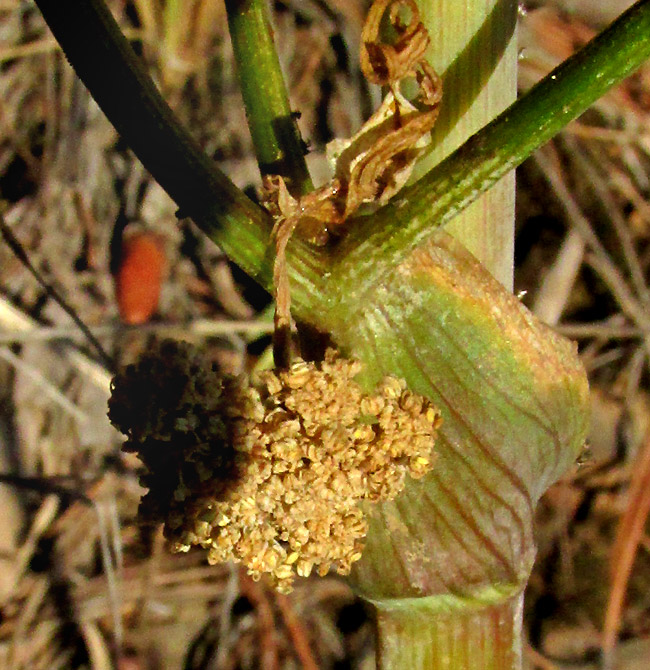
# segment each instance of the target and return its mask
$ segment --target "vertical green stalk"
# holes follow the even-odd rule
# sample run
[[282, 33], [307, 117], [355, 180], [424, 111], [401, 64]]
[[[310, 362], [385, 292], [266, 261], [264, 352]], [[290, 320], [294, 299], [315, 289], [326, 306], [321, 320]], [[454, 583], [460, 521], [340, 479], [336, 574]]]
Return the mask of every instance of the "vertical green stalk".
[[[432, 39], [429, 60], [443, 76], [443, 102], [440, 115], [433, 133], [434, 148], [419, 167], [418, 175], [422, 175], [443, 159], [513, 102], [516, 96], [516, 69], [517, 55], [515, 33], [517, 0], [416, 0]], [[444, 609], [439, 601], [446, 597], [433, 594], [428, 598], [376, 602], [377, 622], [378, 667], [384, 670], [416, 669], [475, 670], [514, 670], [521, 667], [521, 618], [522, 592], [508, 597], [498, 597], [483, 606]], [[514, 208], [514, 174], [509, 174], [448, 224], [447, 230], [464, 244], [502, 284], [511, 290], [513, 270]]]
[[229, 28], [236, 60], [238, 76], [254, 147], [262, 175], [281, 175], [287, 180], [290, 191], [295, 195], [304, 194], [313, 188], [304, 157], [304, 147], [290, 105], [277, 53], [275, 48], [265, 0], [226, 0]]
[[[422, 175], [457, 148], [473, 134], [492, 120], [515, 100], [517, 55], [515, 30], [517, 11], [517, 0], [417, 0], [425, 24], [433, 39], [428, 56], [430, 61], [443, 76], [443, 101], [440, 115], [433, 132], [434, 150], [419, 164], [417, 175]], [[512, 288], [514, 221], [514, 173], [511, 173], [454, 219], [446, 229], [458, 239], [508, 288]]]
[[379, 668], [398, 670], [402, 668], [435, 670], [505, 670], [521, 666], [521, 621], [523, 597], [518, 595], [503, 602], [474, 611], [430, 611], [426, 608], [412, 605], [380, 608], [377, 613], [378, 645], [377, 652]]
[[180, 44], [180, 36], [182, 20], [183, 20], [182, 13], [184, 9], [180, 0], [167, 0], [163, 10], [163, 36], [165, 57], [170, 57], [177, 54]]

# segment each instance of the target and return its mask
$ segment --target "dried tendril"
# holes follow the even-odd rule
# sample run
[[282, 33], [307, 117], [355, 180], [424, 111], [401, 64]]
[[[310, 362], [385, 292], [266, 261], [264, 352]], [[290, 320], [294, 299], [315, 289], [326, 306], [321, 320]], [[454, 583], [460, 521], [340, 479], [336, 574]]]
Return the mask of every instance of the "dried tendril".
[[[326, 243], [332, 230], [340, 226], [364, 204], [383, 205], [403, 187], [410, 176], [416, 160], [430, 142], [429, 134], [437, 119], [442, 93], [441, 80], [424, 56], [431, 39], [420, 19], [418, 8], [414, 0], [375, 0], [370, 10], [362, 32], [361, 67], [367, 81], [388, 88], [388, 92], [379, 108], [353, 138], [335, 140], [328, 145], [328, 155], [334, 171], [331, 181], [313, 192], [295, 198], [291, 193], [290, 187], [280, 175], [265, 178], [263, 201], [275, 219], [273, 234], [275, 241], [274, 283], [276, 295], [276, 333], [288, 331], [290, 324], [290, 295], [286, 264], [286, 246], [294, 231], [319, 246]], [[401, 84], [409, 77], [417, 82], [418, 94], [409, 101], [401, 92]], [[380, 37], [382, 21], [386, 15], [397, 38], [389, 43]], [[411, 14], [408, 24], [401, 23], [400, 12], [405, 9]]]

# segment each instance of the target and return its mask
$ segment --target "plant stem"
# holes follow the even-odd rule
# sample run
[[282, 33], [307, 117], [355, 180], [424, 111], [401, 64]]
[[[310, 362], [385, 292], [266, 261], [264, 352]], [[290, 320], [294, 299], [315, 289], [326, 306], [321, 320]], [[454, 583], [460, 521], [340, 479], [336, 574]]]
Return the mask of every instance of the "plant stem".
[[[151, 174], [179, 206], [179, 216], [192, 218], [197, 225], [249, 274], [268, 289], [272, 284], [272, 251], [269, 243], [270, 217], [229, 180], [204, 153], [177, 119], [156, 88], [102, 0], [38, 0], [38, 5], [51, 30], [80, 77], [110, 121]], [[287, 255], [291, 262], [292, 280], [298, 290], [314, 296], [322, 295], [323, 258], [321, 254], [297, 240]]]
[[437, 670], [504, 670], [521, 667], [521, 620], [523, 595], [519, 594], [500, 603], [477, 609], [465, 608], [461, 611], [430, 609], [426, 601], [419, 604], [381, 603], [376, 606], [378, 666], [379, 670], [414, 670], [418, 669]]
[[184, 60], [183, 47], [183, 41], [187, 36], [189, 13], [187, 0], [166, 0], [162, 9], [161, 24], [162, 29], [160, 53], [161, 77], [161, 86], [164, 91], [169, 92], [173, 106], [182, 92], [183, 86], [187, 79], [182, 66], [178, 67]]
[[[443, 100], [440, 114], [433, 133], [434, 149], [418, 167], [419, 175], [440, 162], [475, 132], [488, 123], [516, 98], [517, 56], [515, 34], [517, 0], [418, 0], [423, 20], [434, 40], [428, 57], [437, 70], [443, 74]], [[376, 602], [377, 622], [378, 668], [385, 670], [415, 669], [450, 670], [512, 670], [521, 666], [521, 607], [523, 596], [496, 592], [482, 604], [457, 598], [450, 608], [450, 594], [433, 593], [423, 598], [406, 598]], [[451, 221], [447, 229], [469, 249], [498, 280], [508, 288], [512, 288], [514, 225], [514, 174], [510, 174]], [[460, 593], [464, 588], [461, 583], [450, 583], [447, 587]], [[390, 547], [370, 545], [367, 549], [379, 549], [380, 555]], [[362, 589], [372, 591], [372, 585], [362, 583]]]
[[221, 222], [245, 226], [250, 220], [257, 220], [260, 228], [264, 215], [214, 164], [197, 146], [165, 102], [103, 2], [92, 0], [39, 0], [39, 8], [75, 70], [113, 125], [160, 184], [180, 207], [184, 216], [199, 216], [207, 209], [217, 208]]
[[429, 238], [434, 228], [446, 224], [573, 119], [586, 110], [590, 104], [642, 64], [650, 55], [650, 0], [640, 0], [607, 29], [555, 70], [487, 126], [474, 135], [458, 149], [413, 185], [405, 189], [390, 203], [373, 217], [358, 220], [337, 252], [347, 268], [369, 285], [377, 280], [377, 258], [382, 258], [382, 268], [397, 266], [406, 255]]
[[179, 49], [181, 42], [181, 35], [183, 15], [183, 9], [181, 0], [167, 0], [164, 6], [162, 18], [163, 28], [163, 52], [166, 59], [171, 59], [179, 56]]
[[274, 43], [265, 0], [226, 0], [229, 27], [237, 66], [238, 76], [254, 147], [262, 175], [280, 175], [286, 178], [291, 192], [295, 195], [304, 194], [313, 188], [304, 157], [304, 145], [291, 110], [283, 76]]
[[[424, 23], [434, 39], [427, 56], [443, 79], [443, 98], [440, 115], [433, 131], [432, 151], [417, 165], [416, 176], [423, 175], [499, 114], [516, 99], [517, 50], [515, 31], [517, 12], [517, 0], [500, 1], [490, 0], [418, 0]], [[514, 233], [514, 173], [510, 173], [451, 222], [446, 229], [458, 239], [508, 288], [512, 288]]]

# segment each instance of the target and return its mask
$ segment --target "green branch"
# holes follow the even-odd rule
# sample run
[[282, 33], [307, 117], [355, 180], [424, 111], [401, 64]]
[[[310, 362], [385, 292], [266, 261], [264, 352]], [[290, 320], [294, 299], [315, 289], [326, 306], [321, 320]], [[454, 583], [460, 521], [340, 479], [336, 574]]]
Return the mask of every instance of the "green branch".
[[[272, 249], [269, 243], [270, 217], [230, 181], [205, 154], [181, 124], [162, 97], [102, 0], [35, 0], [51, 30], [77, 74], [107, 117], [147, 169], [180, 208], [179, 215], [189, 217], [245, 271], [268, 290], [272, 287]], [[312, 295], [317, 301], [323, 292], [323, 254], [296, 239], [289, 253], [292, 284], [301, 295]]]
[[146, 168], [179, 206], [181, 215], [190, 216], [212, 237], [226, 248], [245, 269], [268, 285], [271, 276], [263, 270], [270, 224], [267, 214], [242, 193], [215, 165], [196, 144], [165, 102], [104, 4], [101, 0], [39, 0], [38, 5], [53, 33], [76, 72], [113, 125]]
[[359, 290], [358, 279], [369, 285], [375, 281], [379, 273], [377, 259], [381, 257], [381, 268], [394, 267], [412, 250], [424, 242], [436, 228], [448, 222], [590, 106], [595, 101], [631, 73], [650, 57], [650, 0], [640, 0], [607, 29], [541, 81], [526, 94], [413, 185], [403, 190], [391, 203], [371, 217], [359, 220], [350, 226], [350, 233], [336, 253], [343, 266], [355, 275], [353, 283]]
[[292, 113], [269, 22], [267, 3], [263, 0], [226, 0], [229, 28], [233, 46], [240, 86], [246, 110], [248, 122], [260, 170], [263, 175], [281, 175], [287, 179], [291, 190], [296, 196], [305, 193], [313, 188], [304, 157], [304, 146]]

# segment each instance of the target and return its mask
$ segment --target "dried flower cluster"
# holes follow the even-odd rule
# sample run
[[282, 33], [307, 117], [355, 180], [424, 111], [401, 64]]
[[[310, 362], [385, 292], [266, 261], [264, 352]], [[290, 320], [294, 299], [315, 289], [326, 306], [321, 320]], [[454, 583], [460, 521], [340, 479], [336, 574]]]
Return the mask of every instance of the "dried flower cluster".
[[[188, 382], [180, 395], [194, 418], [198, 415], [194, 403], [204, 397], [212, 409], [219, 412], [206, 429], [181, 423], [180, 445], [160, 439], [161, 432], [149, 439], [138, 430], [127, 430], [127, 448], [141, 452], [147, 471], [142, 483], [151, 489], [146, 497], [165, 498], [156, 505], [174, 551], [187, 551], [193, 544], [207, 548], [210, 563], [232, 560], [244, 563], [255, 579], [267, 573], [281, 591], [289, 590], [296, 575], [308, 576], [314, 567], [323, 575], [332, 567], [344, 575], [360, 557], [367, 524], [358, 503], [363, 500], [376, 501], [392, 499], [403, 489], [406, 475], [421, 477], [432, 467], [434, 437], [441, 418], [427, 400], [406, 390], [404, 382], [388, 376], [373, 395], [366, 394], [354, 380], [361, 364], [340, 358], [332, 349], [320, 365], [297, 360], [288, 370], [263, 373], [257, 388], [231, 378], [218, 380], [214, 370], [195, 371], [202, 383]], [[147, 374], [157, 369], [151, 355], [116, 379], [110, 414], [114, 423], [124, 430], [122, 406], [139, 369]], [[161, 473], [164, 486], [159, 489], [158, 474], [152, 467], [179, 465], [181, 475], [170, 492], [170, 472]], [[196, 356], [180, 345], [178, 371], [196, 365]], [[159, 449], [174, 455], [152, 457], [149, 446], [142, 452], [150, 439], [157, 440]], [[179, 423], [179, 412], [165, 404], [164, 410], [172, 412], [176, 427]], [[197, 435], [197, 444], [191, 447], [186, 439], [191, 432]], [[165, 369], [167, 376], [173, 366], [168, 360]], [[209, 378], [214, 392], [204, 385]]]
[[[175, 500], [185, 488], [197, 492], [204, 488], [218, 495], [220, 491], [232, 485], [237, 478], [235, 453], [226, 416], [226, 409], [238, 392], [240, 386], [236, 380], [222, 376], [209, 364], [197, 349], [187, 343], [168, 340], [156, 344], [136, 363], [128, 366], [114, 378], [108, 413], [110, 422], [128, 438], [122, 449], [137, 453], [144, 466], [140, 484], [149, 490], [141, 501], [139, 516], [145, 522], [158, 523], [166, 520], [176, 504]], [[218, 473], [218, 479], [213, 478], [214, 471]]]

